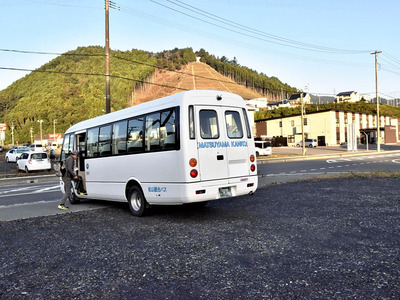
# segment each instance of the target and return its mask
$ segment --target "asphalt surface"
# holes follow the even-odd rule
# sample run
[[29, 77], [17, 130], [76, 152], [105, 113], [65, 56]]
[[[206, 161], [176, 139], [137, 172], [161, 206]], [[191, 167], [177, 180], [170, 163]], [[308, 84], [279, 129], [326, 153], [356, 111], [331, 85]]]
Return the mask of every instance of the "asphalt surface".
[[348, 178], [311, 180], [270, 186], [258, 190], [255, 195], [211, 202], [205, 207], [160, 207], [152, 209], [149, 216], [141, 218], [132, 217], [126, 204], [110, 208], [0, 223], [0, 299], [400, 299], [400, 213], [399, 178]]

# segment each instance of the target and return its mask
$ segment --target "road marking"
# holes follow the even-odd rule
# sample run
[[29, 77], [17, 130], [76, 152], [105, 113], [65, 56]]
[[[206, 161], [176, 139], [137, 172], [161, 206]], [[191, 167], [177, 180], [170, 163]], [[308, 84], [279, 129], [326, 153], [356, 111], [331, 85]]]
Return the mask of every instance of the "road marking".
[[32, 205], [48, 203], [58, 202], [61, 200], [57, 199], [59, 200], [53, 200], [45, 201], [43, 200], [34, 202], [20, 203], [13, 204], [7, 205], [0, 205], [0, 209], [6, 208], [17, 207]]
[[[12, 197], [16, 196], [31, 195], [33, 195], [31, 194], [35, 192], [30, 191], [28, 192], [22, 193], [8, 194], [4, 195], [0, 195], [0, 198]], [[53, 193], [56, 191], [50, 190], [48, 191], [43, 191], [39, 193]]]
[[58, 185], [50, 187], [49, 187], [34, 191], [34, 193], [39, 193], [49, 191], [54, 189], [58, 189], [61, 187]]

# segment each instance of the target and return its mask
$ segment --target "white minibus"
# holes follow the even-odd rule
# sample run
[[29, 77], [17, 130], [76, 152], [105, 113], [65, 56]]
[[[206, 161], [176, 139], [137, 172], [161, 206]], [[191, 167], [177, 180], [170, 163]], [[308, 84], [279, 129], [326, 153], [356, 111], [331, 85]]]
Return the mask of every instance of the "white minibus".
[[[208, 90], [193, 90], [172, 95], [84, 121], [70, 127], [65, 133], [60, 159], [64, 160], [74, 149], [79, 151], [76, 168], [77, 175], [81, 177], [80, 190], [75, 184], [71, 204], [77, 203], [81, 198], [128, 202], [130, 210], [135, 216], [142, 216], [151, 205], [170, 205], [202, 202], [229, 197], [251, 194], [257, 190], [258, 182], [254, 142], [244, 100], [240, 96], [227, 92]], [[61, 179], [61, 189], [64, 193], [64, 187]]]

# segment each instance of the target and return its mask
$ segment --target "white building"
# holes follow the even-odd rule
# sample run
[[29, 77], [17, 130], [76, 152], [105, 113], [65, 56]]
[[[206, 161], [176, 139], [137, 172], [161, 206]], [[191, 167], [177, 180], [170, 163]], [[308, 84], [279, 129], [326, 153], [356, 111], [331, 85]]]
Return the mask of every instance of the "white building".
[[254, 99], [246, 100], [246, 105], [255, 108], [266, 108], [268, 107], [267, 102], [267, 98], [256, 98]]
[[337, 93], [335, 102], [339, 103], [346, 102], [356, 102], [360, 101], [360, 97], [358, 93], [354, 91], [349, 91], [345, 92]]
[[288, 100], [291, 106], [297, 106], [301, 105], [301, 99], [302, 97], [303, 104], [310, 104], [311, 102], [311, 97], [309, 93], [302, 92], [304, 93], [300, 93], [292, 94]]
[[[332, 110], [310, 113], [304, 116], [304, 133], [307, 138], [317, 139], [320, 146], [325, 146], [339, 145], [348, 141], [347, 136], [347, 128], [349, 124], [354, 124], [358, 141], [365, 142], [366, 135], [368, 138], [368, 143], [376, 143], [377, 134], [376, 115], [367, 113], [336, 110]], [[301, 115], [292, 116], [256, 121], [256, 137], [266, 136], [277, 137], [286, 137], [288, 146], [293, 146], [302, 139]], [[400, 141], [399, 130], [399, 120], [393, 117], [381, 115], [380, 122], [381, 144], [396, 143]]]

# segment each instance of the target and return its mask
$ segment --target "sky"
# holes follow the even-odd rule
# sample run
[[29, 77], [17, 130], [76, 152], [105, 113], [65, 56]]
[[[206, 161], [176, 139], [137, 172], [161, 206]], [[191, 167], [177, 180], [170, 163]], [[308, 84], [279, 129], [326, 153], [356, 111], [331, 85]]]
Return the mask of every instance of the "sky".
[[[190, 47], [195, 51], [202, 49], [218, 57], [226, 57], [267, 76], [273, 76], [293, 87], [313, 94], [331, 96], [344, 91], [355, 91], [375, 97], [375, 55], [371, 52], [382, 51], [378, 56], [378, 88], [380, 97], [389, 99], [400, 98], [400, 46], [398, 16], [400, 9], [400, 1], [396, 0], [238, 0], [112, 0], [110, 11], [110, 48], [121, 51], [136, 49], [154, 52]], [[84, 46], [105, 45], [105, 0], [0, 0], [0, 9], [2, 13], [0, 20], [0, 91], [29, 73], [10, 69], [24, 69], [33, 70], [53, 59], [58, 55], [38, 54], [28, 52], [63, 53]], [[27, 51], [23, 53], [9, 50]]]

